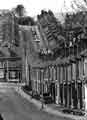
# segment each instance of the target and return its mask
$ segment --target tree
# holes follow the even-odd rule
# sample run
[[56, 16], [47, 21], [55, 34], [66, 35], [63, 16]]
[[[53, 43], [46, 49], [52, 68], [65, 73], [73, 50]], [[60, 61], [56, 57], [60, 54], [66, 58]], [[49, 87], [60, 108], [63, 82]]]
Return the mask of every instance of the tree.
[[80, 0], [76, 1], [78, 0], [73, 0], [71, 3], [72, 10], [73, 9], [76, 11], [87, 11], [87, 0]]
[[21, 17], [25, 15], [25, 9], [23, 5], [21, 4], [17, 5], [17, 7], [15, 8], [15, 12], [17, 15], [17, 16]]
[[25, 10], [26, 11], [23, 5], [20, 4], [16, 6], [17, 7], [12, 9], [12, 13], [14, 16], [16, 20], [16, 23], [20, 25], [31, 25], [31, 26], [36, 24], [33, 18], [29, 16], [25, 16], [25, 12], [26, 14]]
[[23, 25], [31, 25], [31, 26], [36, 24], [33, 18], [28, 16], [26, 17], [24, 17], [20, 18], [22, 17], [18, 18], [18, 24]]

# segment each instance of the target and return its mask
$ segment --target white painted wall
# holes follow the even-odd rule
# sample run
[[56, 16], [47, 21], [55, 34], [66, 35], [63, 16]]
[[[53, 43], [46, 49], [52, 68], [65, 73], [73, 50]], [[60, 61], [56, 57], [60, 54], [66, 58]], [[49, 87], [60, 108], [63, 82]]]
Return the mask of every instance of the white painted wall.
[[85, 84], [85, 109], [87, 112], [87, 84]]

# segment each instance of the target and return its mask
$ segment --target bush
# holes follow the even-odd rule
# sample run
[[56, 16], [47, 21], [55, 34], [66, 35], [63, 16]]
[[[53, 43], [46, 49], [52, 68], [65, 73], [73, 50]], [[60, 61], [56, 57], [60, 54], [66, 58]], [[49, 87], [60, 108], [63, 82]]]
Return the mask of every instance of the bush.
[[24, 89], [27, 91], [31, 91], [31, 88], [27, 85], [23, 86], [23, 90]]

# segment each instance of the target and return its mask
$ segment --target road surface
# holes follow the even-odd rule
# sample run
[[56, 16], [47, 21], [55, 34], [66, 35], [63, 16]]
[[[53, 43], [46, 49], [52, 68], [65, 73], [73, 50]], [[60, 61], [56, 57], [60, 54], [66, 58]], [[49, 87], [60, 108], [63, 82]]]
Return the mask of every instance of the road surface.
[[68, 120], [68, 119], [57, 117], [59, 116], [54, 116], [43, 111], [36, 108], [33, 104], [29, 103], [30, 102], [20, 96], [19, 94], [15, 92], [15, 90], [11, 88], [0, 88], [0, 112], [4, 118], [4, 120]]

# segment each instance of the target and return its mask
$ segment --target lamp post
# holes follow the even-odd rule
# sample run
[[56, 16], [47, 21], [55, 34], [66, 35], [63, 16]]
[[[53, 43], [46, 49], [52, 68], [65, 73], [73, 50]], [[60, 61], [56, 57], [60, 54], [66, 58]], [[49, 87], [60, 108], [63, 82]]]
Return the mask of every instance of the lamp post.
[[44, 78], [44, 70], [42, 68], [41, 71], [42, 76], [41, 79], [42, 77], [41, 82], [42, 87], [41, 98], [41, 109], [45, 108], [44, 107], [44, 101], [43, 94], [44, 90], [43, 86]]

